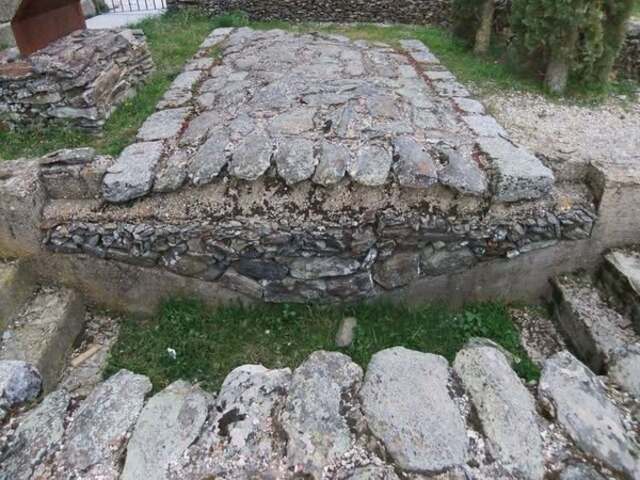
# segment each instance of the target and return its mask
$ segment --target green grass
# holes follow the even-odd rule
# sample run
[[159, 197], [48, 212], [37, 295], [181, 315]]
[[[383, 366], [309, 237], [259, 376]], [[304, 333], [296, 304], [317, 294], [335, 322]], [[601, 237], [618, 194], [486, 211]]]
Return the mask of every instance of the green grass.
[[[340, 320], [346, 316], [354, 316], [359, 320], [354, 344], [343, 351], [364, 368], [374, 353], [386, 348], [396, 346], [440, 354], [452, 361], [456, 353], [471, 336], [492, 338], [520, 359], [515, 371], [526, 380], [538, 379], [538, 369], [528, 358], [521, 346], [518, 332], [512, 323], [505, 305], [497, 303], [476, 304], [459, 311], [451, 311], [439, 306], [427, 306], [411, 309], [406, 307], [383, 303], [342, 306], [264, 305], [251, 307], [231, 306], [211, 310], [196, 301], [174, 300], [166, 303], [159, 314], [150, 320], [127, 319], [122, 323], [118, 340], [112, 349], [105, 375], [110, 375], [123, 368], [149, 376], [157, 391], [177, 379], [197, 381], [210, 390], [218, 389], [226, 375], [234, 368], [243, 364], [258, 363], [270, 368], [296, 367], [312, 352], [320, 349], [335, 350], [334, 339]], [[176, 351], [175, 361], [167, 352], [168, 347]]]
[[0, 131], [0, 158], [9, 159], [24, 157], [36, 157], [57, 149], [84, 146], [94, 146], [100, 153], [116, 155], [126, 146], [133, 142], [137, 131], [142, 123], [154, 110], [155, 106], [177, 74], [179, 74], [185, 62], [193, 56], [201, 43], [211, 30], [229, 20], [224, 18], [214, 19], [186, 11], [145, 20], [136, 25], [145, 32], [156, 69], [147, 82], [138, 91], [136, 96], [120, 105], [107, 122], [101, 135], [95, 136], [79, 130], [67, 127], [62, 124], [46, 128], [25, 128], [14, 131]]

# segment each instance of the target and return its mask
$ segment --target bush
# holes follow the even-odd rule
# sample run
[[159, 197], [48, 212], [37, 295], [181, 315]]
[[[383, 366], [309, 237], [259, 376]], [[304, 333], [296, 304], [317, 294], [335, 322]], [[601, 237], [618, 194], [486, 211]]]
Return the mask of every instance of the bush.
[[606, 82], [609, 78], [617, 54], [625, 38], [624, 25], [631, 13], [634, 0], [514, 0], [511, 19], [514, 36], [514, 46], [520, 59], [528, 64], [532, 63], [543, 72], [546, 86], [553, 92], [562, 94], [572, 73], [580, 83]]

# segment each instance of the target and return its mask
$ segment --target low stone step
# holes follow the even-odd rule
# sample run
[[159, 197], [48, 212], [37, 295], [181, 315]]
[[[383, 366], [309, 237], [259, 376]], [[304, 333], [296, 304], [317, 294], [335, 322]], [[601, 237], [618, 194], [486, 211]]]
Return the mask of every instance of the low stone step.
[[611, 469], [621, 474], [623, 479], [634, 480], [640, 479], [640, 449], [633, 439], [633, 432], [628, 431], [622, 413], [607, 395], [605, 387], [595, 374], [568, 352], [564, 350], [549, 358], [545, 364], [538, 387], [538, 393], [544, 409], [562, 427], [578, 448], [588, 455], [594, 457]]
[[41, 288], [24, 306], [23, 309], [11, 317], [0, 341], [0, 360], [22, 360], [34, 365], [42, 375], [44, 391], [51, 391], [55, 386], [75, 342], [83, 327], [85, 319], [85, 308], [80, 296], [72, 290], [50, 287]]
[[608, 253], [604, 257], [604, 263], [600, 273], [603, 287], [614, 303], [617, 309], [632, 319], [636, 331], [640, 334], [640, 251], [635, 251], [630, 250], [614, 250]]
[[497, 348], [481, 345], [476, 342], [467, 346], [457, 354], [454, 363], [454, 369], [461, 380], [475, 407], [483, 431], [487, 438], [487, 446], [492, 457], [498, 460], [503, 467], [516, 478], [530, 480], [542, 480], [545, 473], [542, 438], [537, 424], [535, 400], [511, 367], [507, 357]]
[[19, 310], [32, 294], [34, 289], [34, 285], [24, 267], [24, 263], [16, 261], [10, 262], [0, 262], [0, 331], [4, 330], [9, 319]]
[[590, 278], [584, 273], [559, 275], [551, 280], [553, 291], [552, 302], [554, 318], [567, 341], [581, 360], [597, 373], [605, 372], [612, 352], [616, 349], [636, 341], [636, 336], [629, 320], [607, 305], [601, 293], [594, 285]]

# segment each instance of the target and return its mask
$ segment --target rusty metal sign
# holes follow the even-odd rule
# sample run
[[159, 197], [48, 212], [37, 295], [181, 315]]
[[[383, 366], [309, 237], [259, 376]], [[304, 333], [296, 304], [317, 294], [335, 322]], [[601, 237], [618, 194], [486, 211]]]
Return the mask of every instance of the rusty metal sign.
[[23, 55], [29, 55], [76, 30], [85, 29], [86, 25], [79, 0], [22, 0], [11, 23], [17, 46]]

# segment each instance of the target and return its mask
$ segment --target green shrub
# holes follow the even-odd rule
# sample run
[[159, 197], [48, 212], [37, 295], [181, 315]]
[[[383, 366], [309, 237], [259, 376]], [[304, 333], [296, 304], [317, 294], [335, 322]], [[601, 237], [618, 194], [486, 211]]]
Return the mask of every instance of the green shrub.
[[552, 92], [563, 93], [572, 74], [578, 83], [588, 84], [608, 81], [617, 54], [624, 39], [624, 24], [631, 14], [633, 0], [514, 0], [511, 19], [514, 36], [514, 48], [518, 53], [518, 58], [523, 62], [533, 66], [543, 72], [546, 85]]

